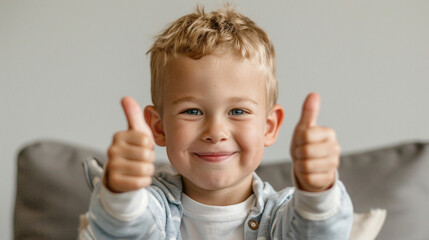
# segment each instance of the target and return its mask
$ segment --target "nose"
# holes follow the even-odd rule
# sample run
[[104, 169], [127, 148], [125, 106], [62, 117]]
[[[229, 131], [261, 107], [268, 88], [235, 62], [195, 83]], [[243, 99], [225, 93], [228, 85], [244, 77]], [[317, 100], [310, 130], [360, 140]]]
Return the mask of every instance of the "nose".
[[204, 130], [201, 136], [201, 140], [205, 142], [212, 143], [216, 143], [228, 140], [227, 122], [219, 118], [214, 118], [208, 120], [205, 125]]

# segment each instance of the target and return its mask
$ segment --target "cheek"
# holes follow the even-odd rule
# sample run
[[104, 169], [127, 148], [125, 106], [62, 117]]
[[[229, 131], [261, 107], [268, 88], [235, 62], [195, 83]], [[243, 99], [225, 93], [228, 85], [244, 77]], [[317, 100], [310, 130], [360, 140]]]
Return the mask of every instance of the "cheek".
[[176, 121], [172, 120], [172, 116], [169, 121], [166, 121], [164, 125], [165, 127], [165, 132], [167, 140], [168, 141], [180, 139], [182, 137], [186, 136], [186, 134], [184, 134], [186, 131], [186, 125], [178, 121]]
[[264, 128], [265, 126], [259, 122], [257, 123], [253, 122], [248, 124], [242, 125], [237, 136], [237, 141], [238, 139], [240, 145], [242, 145], [243, 150], [245, 150], [253, 152], [259, 151], [260, 149], [264, 149]]
[[192, 124], [181, 122], [176, 121], [172, 121], [167, 123], [168, 128], [165, 129], [166, 138], [167, 146], [167, 150], [171, 150], [178, 151], [186, 149], [189, 145], [195, 138], [194, 133], [195, 135], [195, 126], [192, 126]]

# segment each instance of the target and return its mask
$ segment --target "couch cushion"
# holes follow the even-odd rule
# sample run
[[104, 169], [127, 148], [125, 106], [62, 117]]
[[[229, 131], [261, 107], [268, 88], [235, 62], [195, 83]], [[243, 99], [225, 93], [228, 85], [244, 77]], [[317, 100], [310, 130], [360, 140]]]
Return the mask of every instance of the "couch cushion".
[[[339, 171], [340, 179], [344, 183], [353, 203], [354, 211], [360, 213], [367, 213], [373, 208], [381, 208], [387, 210], [386, 220], [377, 239], [428, 239], [429, 233], [429, 184], [427, 178], [429, 170], [429, 143], [406, 143], [358, 153], [342, 155]], [[262, 165], [257, 171], [261, 178], [271, 183], [276, 190], [292, 185], [291, 176], [291, 164], [284, 162], [268, 165]]]
[[35, 143], [30, 144], [19, 153], [17, 163], [17, 188], [14, 213], [14, 239], [76, 239], [77, 235], [77, 229], [79, 225], [79, 214], [87, 211], [90, 192], [83, 176], [81, 161], [92, 155], [105, 160], [105, 156], [97, 151], [82, 147], [57, 141], [40, 141]]
[[[79, 222], [79, 215], [87, 211], [89, 202], [90, 192], [85, 180], [81, 162], [92, 155], [105, 163], [106, 156], [98, 151], [77, 145], [52, 140], [33, 143], [22, 149], [18, 157], [17, 176], [17, 188], [14, 218], [14, 239], [76, 239]], [[426, 173], [429, 169], [429, 143], [407, 143], [354, 154], [347, 154], [342, 156], [339, 174], [351, 197], [356, 212], [368, 212], [372, 208], [380, 208], [387, 209], [387, 217], [378, 239], [425, 239], [429, 234], [428, 222], [429, 210], [426, 205], [429, 201], [429, 181], [425, 180]], [[262, 165], [256, 170], [263, 180], [269, 181], [277, 189], [292, 186], [291, 173], [291, 163], [286, 160], [279, 163]]]

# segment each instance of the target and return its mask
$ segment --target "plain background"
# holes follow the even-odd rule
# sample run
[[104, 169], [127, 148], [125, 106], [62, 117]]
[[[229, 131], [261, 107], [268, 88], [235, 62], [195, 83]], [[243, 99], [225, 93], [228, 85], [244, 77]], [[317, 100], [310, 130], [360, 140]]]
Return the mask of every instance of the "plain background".
[[[117, 1], [105, 0], [83, 1], [15, 1], [0, 1], [0, 137], [0, 188], [2, 192], [0, 202], [0, 239], [11, 239], [13, 205], [15, 190], [15, 160], [18, 149], [30, 142], [42, 138], [53, 138], [105, 150], [110, 144], [113, 133], [127, 127], [120, 105], [120, 97], [127, 95], [134, 97], [142, 106], [150, 104], [149, 87], [149, 57], [144, 54], [150, 48], [154, 36], [179, 17], [194, 10], [197, 1]], [[316, 91], [321, 95], [322, 103], [319, 124], [330, 126], [336, 130], [343, 152], [353, 152], [406, 141], [429, 139], [429, 110], [427, 105], [429, 92], [429, 1], [398, 0], [322, 1], [244, 1], [232, 1], [238, 10], [251, 18], [269, 34], [276, 48], [278, 76], [280, 88], [279, 104], [285, 106], [286, 116], [277, 144], [265, 150], [265, 163], [289, 160], [288, 148], [293, 128], [299, 117], [302, 102], [309, 92]], [[199, 1], [210, 11], [222, 6], [223, 1]], [[157, 148], [158, 159], [165, 159], [164, 149]]]

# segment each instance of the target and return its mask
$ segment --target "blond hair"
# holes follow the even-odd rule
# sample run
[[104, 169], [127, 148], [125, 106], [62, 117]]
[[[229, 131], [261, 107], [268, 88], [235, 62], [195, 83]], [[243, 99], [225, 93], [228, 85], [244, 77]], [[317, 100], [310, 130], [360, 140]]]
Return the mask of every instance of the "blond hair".
[[158, 35], [152, 47], [147, 53], [151, 55], [150, 63], [151, 75], [151, 91], [152, 101], [156, 109], [162, 114], [162, 92], [163, 86], [162, 73], [164, 70], [168, 59], [180, 56], [185, 56], [194, 59], [199, 59], [207, 55], [213, 54], [216, 50], [223, 49], [230, 50], [242, 58], [253, 60], [257, 60], [266, 74], [266, 80], [267, 112], [276, 104], [278, 93], [278, 85], [276, 77], [275, 64], [275, 53], [273, 45], [271, 41], [263, 30], [256, 25], [253, 21], [232, 9], [231, 5], [227, 4], [221, 9], [206, 14], [202, 6], [197, 6], [195, 12], [184, 16], [172, 23], [162, 34]]

